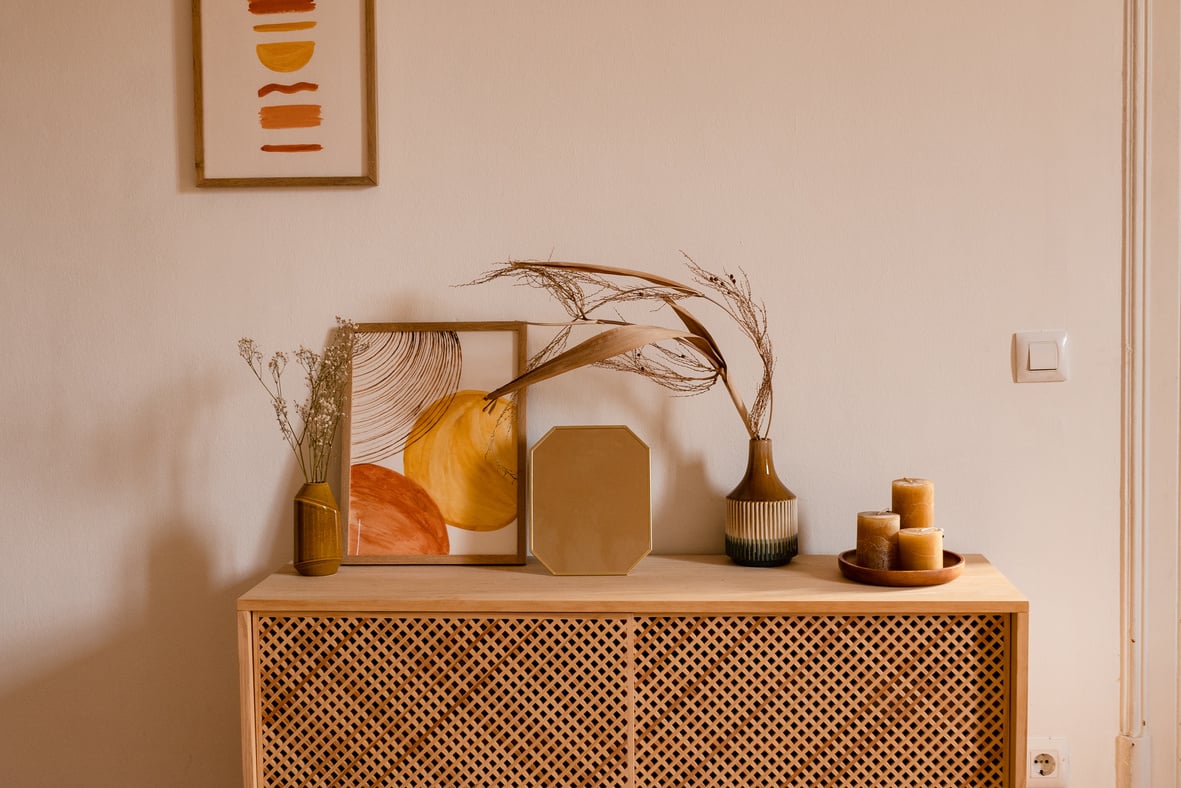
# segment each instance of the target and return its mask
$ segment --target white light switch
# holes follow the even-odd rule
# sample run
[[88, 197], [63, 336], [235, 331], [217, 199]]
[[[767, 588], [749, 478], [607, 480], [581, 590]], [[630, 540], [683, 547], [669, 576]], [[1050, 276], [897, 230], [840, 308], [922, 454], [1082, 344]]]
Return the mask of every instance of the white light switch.
[[1055, 342], [1047, 341], [1034, 341], [1029, 344], [1027, 368], [1032, 371], [1047, 370], [1056, 370], [1058, 366], [1058, 347]]
[[1063, 330], [1019, 332], [1013, 336], [1013, 368], [1015, 382], [1051, 382], [1066, 381], [1068, 373], [1067, 333]]

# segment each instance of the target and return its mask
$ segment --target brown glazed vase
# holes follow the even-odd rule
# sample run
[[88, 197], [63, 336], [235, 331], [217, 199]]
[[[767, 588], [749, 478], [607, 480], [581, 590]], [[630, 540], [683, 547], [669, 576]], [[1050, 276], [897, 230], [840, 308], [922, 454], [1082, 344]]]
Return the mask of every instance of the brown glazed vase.
[[322, 576], [334, 574], [339, 568], [342, 558], [342, 538], [338, 505], [327, 482], [304, 483], [294, 498], [294, 566], [299, 574], [307, 576]]
[[781, 481], [775, 472], [771, 439], [751, 439], [749, 446], [748, 466], [744, 478], [726, 499], [725, 539], [726, 553], [735, 563], [746, 566], [769, 567], [787, 564], [798, 552], [797, 497]]

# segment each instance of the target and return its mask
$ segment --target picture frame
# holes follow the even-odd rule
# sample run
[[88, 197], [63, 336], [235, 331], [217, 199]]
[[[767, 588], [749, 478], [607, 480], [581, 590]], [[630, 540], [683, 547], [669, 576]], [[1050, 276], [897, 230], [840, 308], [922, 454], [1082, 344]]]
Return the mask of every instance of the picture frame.
[[489, 402], [483, 396], [516, 377], [526, 366], [526, 328], [523, 322], [434, 322], [426, 323], [360, 323], [356, 328], [359, 350], [354, 355], [344, 423], [341, 456], [341, 507], [345, 564], [525, 564], [526, 543], [526, 444], [525, 395], [523, 391]]
[[196, 185], [202, 187], [314, 186], [368, 186], [377, 185], [374, 0], [192, 0]]

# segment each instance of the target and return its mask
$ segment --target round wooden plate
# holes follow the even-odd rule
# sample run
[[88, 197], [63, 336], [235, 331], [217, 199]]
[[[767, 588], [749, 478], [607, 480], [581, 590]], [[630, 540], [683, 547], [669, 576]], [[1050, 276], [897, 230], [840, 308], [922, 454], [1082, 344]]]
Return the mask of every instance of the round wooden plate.
[[885, 570], [869, 568], [856, 564], [856, 550], [848, 550], [838, 555], [838, 564], [843, 575], [850, 580], [867, 584], [902, 587], [927, 586], [947, 583], [962, 574], [965, 562], [962, 556], [955, 552], [943, 550], [943, 568], [931, 570]]

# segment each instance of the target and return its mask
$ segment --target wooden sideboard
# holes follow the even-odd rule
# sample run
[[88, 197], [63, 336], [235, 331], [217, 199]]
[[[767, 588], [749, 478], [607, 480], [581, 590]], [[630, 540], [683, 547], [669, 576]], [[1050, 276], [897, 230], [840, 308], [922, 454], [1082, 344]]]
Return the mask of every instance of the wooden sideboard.
[[524, 566], [343, 566], [335, 576], [308, 579], [287, 568], [265, 579], [238, 600], [245, 786], [269, 786], [875, 786], [1025, 786], [1028, 600], [983, 558], [968, 555], [964, 575], [941, 587], [887, 588], [855, 584], [840, 576], [835, 556], [803, 555], [781, 568], [744, 568], [721, 556], [650, 556], [623, 577], [554, 577], [534, 562]]

